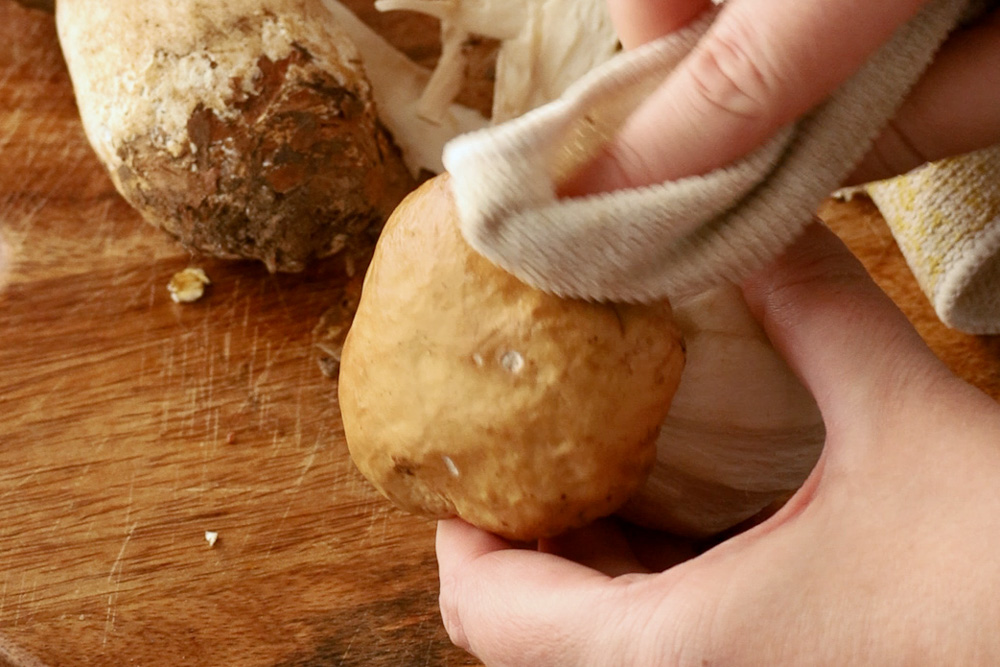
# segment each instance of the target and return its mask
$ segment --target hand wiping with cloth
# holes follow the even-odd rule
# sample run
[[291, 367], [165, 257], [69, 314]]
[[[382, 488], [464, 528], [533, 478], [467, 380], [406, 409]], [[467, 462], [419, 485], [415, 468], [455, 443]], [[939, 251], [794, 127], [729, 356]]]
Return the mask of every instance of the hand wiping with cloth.
[[748, 302], [777, 347], [818, 400], [828, 432], [822, 459], [802, 490], [771, 520], [662, 572], [671, 552], [644, 536], [605, 522], [526, 551], [453, 519], [438, 524], [442, 614], [450, 637], [489, 665], [668, 664], [997, 664], [1000, 576], [994, 553], [1000, 548], [1000, 406], [947, 371], [849, 253], [826, 229], [809, 225], [815, 205], [840, 185], [892, 176], [924, 162], [988, 147], [1000, 140], [1000, 41], [995, 9], [975, 24], [964, 23], [975, 9], [960, 1], [730, 0], [717, 9], [707, 0], [614, 0], [612, 6], [626, 53], [554, 103], [511, 123], [455, 141], [446, 157], [456, 185], [467, 241], [498, 264], [545, 290], [593, 299], [644, 300], [680, 294], [723, 279], [741, 281]]
[[[952, 114], [990, 106], [985, 81], [963, 87], [962, 72], [931, 72], [921, 79], [946, 37], [979, 7], [965, 0], [893, 3], [873, 9], [866, 3], [734, 3], [708, 8], [705, 0], [672, 3], [639, 29], [620, 36], [628, 50], [577, 83], [561, 99], [500, 126], [458, 138], [444, 150], [467, 239], [476, 250], [536, 287], [563, 295], [598, 300], [643, 301], [695, 291], [720, 280], [737, 281], [764, 265], [799, 234], [820, 202], [848, 179], [898, 174], [926, 160], [979, 148], [1000, 137], [996, 123], [959, 123], [925, 101], [930, 96], [949, 97]], [[616, 2], [611, 6], [622, 14], [633, 10], [642, 3]], [[643, 43], [645, 32], [667, 30], [667, 36]], [[955, 69], [946, 50], [936, 70]], [[989, 46], [963, 45], [965, 52]]]

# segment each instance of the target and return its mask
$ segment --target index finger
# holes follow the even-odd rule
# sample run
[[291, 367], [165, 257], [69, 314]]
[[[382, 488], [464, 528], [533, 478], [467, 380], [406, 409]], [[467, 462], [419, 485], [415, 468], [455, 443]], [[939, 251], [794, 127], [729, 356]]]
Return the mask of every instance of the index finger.
[[783, 127], [817, 105], [843, 83], [923, 5], [926, 0], [887, 0], [879, 3], [866, 0], [728, 0], [705, 37], [635, 112], [601, 154], [563, 188], [566, 193], [576, 195], [636, 187], [707, 173], [747, 155]]

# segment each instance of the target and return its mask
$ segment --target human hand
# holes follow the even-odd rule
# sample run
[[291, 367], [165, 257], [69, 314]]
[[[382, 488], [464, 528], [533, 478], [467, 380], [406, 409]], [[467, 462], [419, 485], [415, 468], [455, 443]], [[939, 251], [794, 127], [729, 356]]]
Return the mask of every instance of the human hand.
[[545, 548], [585, 556], [586, 565], [549, 553], [520, 549], [455, 519], [439, 523], [437, 546], [440, 569], [442, 615], [450, 637], [489, 665], [670, 664], [999, 664], [1000, 578], [1000, 405], [951, 374], [932, 354], [906, 320], [831, 233], [816, 226], [770, 267], [745, 285], [745, 295], [773, 341], [818, 400], [828, 431], [823, 456], [807, 483], [775, 516], [697, 557], [662, 572], [650, 572], [626, 538], [601, 525]]
[[[563, 186], [563, 194], [573, 195], [631, 187], [705, 173], [730, 163], [752, 151], [782, 127], [817, 105], [855, 72], [903, 23], [912, 18], [927, 0], [886, 0], [879, 2], [848, 0], [727, 0], [717, 20], [693, 52], [628, 120], [619, 134], [591, 164]], [[996, 10], [977, 24], [953, 35], [848, 182], [857, 183], [900, 174], [927, 161], [982, 148], [1000, 140], [1000, 17]], [[623, 46], [632, 48], [681, 27], [711, 6], [711, 0], [608, 0]]]

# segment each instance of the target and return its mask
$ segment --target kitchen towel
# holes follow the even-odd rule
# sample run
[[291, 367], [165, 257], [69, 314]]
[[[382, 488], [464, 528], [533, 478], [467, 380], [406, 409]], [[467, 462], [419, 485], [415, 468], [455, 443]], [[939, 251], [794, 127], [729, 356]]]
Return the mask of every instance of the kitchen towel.
[[939, 318], [953, 328], [976, 334], [1000, 334], [1000, 145], [969, 154], [927, 164], [903, 176], [869, 184], [861, 187], [878, 206], [919, 284], [933, 305]]
[[811, 113], [780, 131], [761, 148], [733, 164], [701, 176], [577, 198], [558, 199], [557, 185], [593, 156], [629, 115], [686, 55], [708, 29], [721, 8], [714, 8], [689, 26], [636, 49], [621, 53], [584, 76], [558, 99], [501, 124], [455, 138], [445, 146], [444, 163], [451, 175], [463, 233], [474, 249], [531, 285], [566, 297], [634, 302], [673, 298], [725, 281], [738, 281], [764, 265], [790, 243], [812, 219], [817, 207], [851, 171], [969, 7], [969, 0], [932, 0], [852, 77]]

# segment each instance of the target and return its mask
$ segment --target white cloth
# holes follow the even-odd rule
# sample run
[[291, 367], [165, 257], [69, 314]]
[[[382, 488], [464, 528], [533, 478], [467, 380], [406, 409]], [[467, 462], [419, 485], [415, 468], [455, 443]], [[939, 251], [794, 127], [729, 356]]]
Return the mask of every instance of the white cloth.
[[473, 249], [538, 289], [569, 297], [635, 302], [672, 298], [727, 280], [738, 281], [767, 262], [789, 244], [811, 220], [815, 210], [853, 168], [965, 11], [969, 0], [932, 0], [830, 98], [796, 123], [784, 128], [762, 148], [729, 166], [698, 177], [574, 199], [556, 199], [557, 185], [587, 160], [695, 45], [719, 12], [716, 8], [688, 27], [632, 51], [623, 52], [573, 85], [561, 98], [507, 122], [453, 139], [444, 149], [444, 163], [451, 176], [463, 233]]

